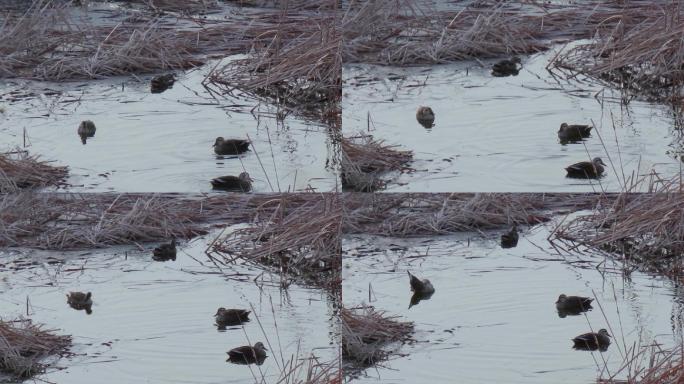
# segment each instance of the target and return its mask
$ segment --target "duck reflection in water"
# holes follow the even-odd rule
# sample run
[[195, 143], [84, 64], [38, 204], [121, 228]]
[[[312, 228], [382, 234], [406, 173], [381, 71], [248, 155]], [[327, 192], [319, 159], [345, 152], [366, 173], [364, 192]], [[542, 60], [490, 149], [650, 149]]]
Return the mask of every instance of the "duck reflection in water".
[[425, 300], [429, 300], [434, 293], [435, 292], [428, 293], [426, 294], [418, 292], [414, 292], [411, 297], [409, 307], [408, 306], [409, 310], [412, 306], [418, 305], [420, 301]]

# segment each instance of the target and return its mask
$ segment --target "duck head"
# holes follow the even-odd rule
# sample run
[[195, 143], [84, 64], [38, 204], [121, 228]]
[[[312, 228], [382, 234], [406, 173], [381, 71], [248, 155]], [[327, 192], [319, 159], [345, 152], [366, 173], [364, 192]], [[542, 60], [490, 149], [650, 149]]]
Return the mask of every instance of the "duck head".
[[245, 181], [250, 182], [254, 181], [247, 172], [243, 172], [239, 174], [239, 179]]
[[263, 344], [262, 342], [258, 342], [254, 345], [254, 349], [267, 351], [267, 349]]
[[224, 141], [225, 141], [223, 137], [217, 137], [213, 146], [214, 147], [222, 145]]
[[608, 166], [604, 163], [603, 163], [602, 159], [599, 157], [597, 157], [592, 160], [592, 162], [595, 164], [599, 164], [604, 166]]

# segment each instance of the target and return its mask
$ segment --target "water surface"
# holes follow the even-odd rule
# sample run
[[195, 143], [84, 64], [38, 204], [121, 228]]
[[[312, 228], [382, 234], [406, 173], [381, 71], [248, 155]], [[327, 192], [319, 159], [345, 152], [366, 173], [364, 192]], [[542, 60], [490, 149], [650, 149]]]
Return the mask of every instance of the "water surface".
[[[654, 170], [667, 177], [678, 174], [681, 145], [671, 112], [667, 107], [633, 100], [627, 107], [619, 103], [619, 94], [594, 83], [571, 83], [554, 77], [544, 68], [557, 51], [552, 51], [523, 58], [523, 68], [518, 76], [495, 78], [490, 73], [491, 60], [463, 62], [459, 64], [404, 68], [363, 65], [346, 65], [343, 72], [343, 132], [348, 135], [367, 130], [376, 137], [414, 152], [416, 172], [396, 175], [386, 190], [395, 192], [540, 192], [563, 191], [571, 192], [618, 191], [632, 173], [643, 174]], [[603, 178], [599, 181], [568, 179], [564, 168], [571, 164], [599, 156], [609, 165]], [[595, 125], [593, 136], [580, 143], [561, 145], [556, 134], [561, 122]], [[431, 106], [436, 116], [434, 128], [426, 129], [415, 120], [415, 110], [422, 105]]]
[[[502, 249], [498, 243], [499, 233], [488, 233], [485, 239], [476, 234], [410, 239], [385, 238], [370, 236], [348, 236], [343, 245], [343, 285], [345, 306], [353, 306], [369, 302], [377, 308], [399, 316], [399, 320], [415, 322], [414, 342], [402, 346], [392, 345], [398, 354], [376, 367], [368, 369], [352, 382], [367, 383], [451, 383], [456, 377], [459, 383], [552, 383], [594, 383], [603, 367], [614, 373], [621, 365], [625, 347], [640, 340], [645, 344], [655, 340], [669, 347], [681, 341], [682, 293], [667, 280], [636, 273], [627, 278], [614, 272], [610, 260], [596, 268], [605, 258], [591, 253], [583, 255], [558, 255], [546, 240], [549, 230], [541, 226], [531, 229], [526, 227], [516, 248]], [[600, 304], [584, 315], [559, 318], [554, 303], [560, 293], [595, 297]], [[606, 353], [573, 350], [571, 339], [579, 334], [608, 327], [615, 340]], [[409, 309], [410, 291], [407, 269], [422, 278], [429, 278], [437, 290], [432, 297]]]

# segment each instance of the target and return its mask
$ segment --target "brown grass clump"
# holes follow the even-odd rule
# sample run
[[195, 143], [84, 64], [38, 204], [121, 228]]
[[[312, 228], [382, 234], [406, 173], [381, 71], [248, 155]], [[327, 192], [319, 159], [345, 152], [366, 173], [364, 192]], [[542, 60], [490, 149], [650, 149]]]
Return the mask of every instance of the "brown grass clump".
[[377, 311], [371, 305], [354, 308], [342, 308], [340, 314], [342, 322], [342, 356], [344, 360], [356, 365], [366, 366], [374, 364], [387, 358], [389, 353], [383, 349], [391, 342], [407, 342], [414, 330], [413, 322], [398, 321], [396, 316], [388, 316], [384, 311]]
[[591, 43], [579, 45], [566, 51], [551, 64], [558, 71], [569, 76], [586, 75], [623, 90], [632, 95], [658, 101], [682, 102], [684, 98], [682, 91], [684, 84], [684, 17], [684, 4], [677, 2], [668, 2], [662, 5], [657, 2], [631, 9], [614, 17], [617, 22], [612, 28], [598, 29]]
[[61, 166], [54, 166], [45, 161], [40, 161], [38, 156], [30, 156], [27, 151], [19, 150], [7, 153], [0, 154], [0, 193], [16, 192], [22, 189], [27, 189], [51, 186], [61, 186], [66, 185], [65, 180], [68, 175], [68, 168]]
[[71, 345], [71, 337], [55, 335], [52, 330], [43, 330], [41, 325], [36, 325], [27, 319], [12, 321], [0, 321], [0, 369], [18, 378], [27, 378], [43, 371], [46, 366], [43, 362], [46, 358], [64, 354]]
[[684, 196], [677, 185], [652, 193], [622, 193], [616, 199], [603, 202], [601, 206], [590, 214], [579, 216], [555, 229], [557, 240], [569, 243], [573, 249], [580, 245], [615, 253], [627, 264], [635, 266], [642, 270], [654, 272], [677, 279], [684, 277], [684, 264], [679, 257], [684, 251]]
[[[278, 199], [278, 195], [262, 195], [228, 194], [209, 197], [202, 196], [165, 194], [109, 194], [35, 193], [27, 192], [0, 195], [0, 247], [18, 246], [53, 250], [68, 250], [98, 248], [112, 245], [135, 244], [139, 242], [168, 240], [171, 236], [189, 238], [206, 233], [210, 225], [223, 226], [251, 222], [256, 207], [261, 207], [264, 214], [269, 211], [261, 205], [267, 200]], [[307, 204], [314, 198], [313, 194], [288, 194], [286, 198], [291, 209]]]
[[226, 65], [213, 71], [208, 78], [208, 83], [217, 87], [223, 92], [232, 93], [236, 91], [282, 105], [288, 109], [306, 115], [313, 115], [324, 121], [335, 120], [340, 113], [342, 60], [340, 52], [341, 39], [336, 12], [338, 6], [336, 0], [319, 0], [313, 2], [309, 2], [309, 6], [290, 4], [285, 9], [274, 12], [251, 15], [258, 22], [247, 27], [244, 32], [245, 38], [251, 38], [250, 44], [252, 51], [249, 57], [232, 61]]
[[332, 194], [328, 195], [310, 194], [311, 198], [302, 205], [292, 205], [289, 199], [283, 196], [266, 199], [261, 206], [256, 208], [252, 225], [235, 231], [229, 236], [215, 242], [213, 249], [220, 255], [223, 263], [229, 263], [237, 259], [273, 267], [283, 276], [282, 282], [286, 283], [289, 278], [299, 279], [317, 286], [323, 286], [335, 291], [339, 290], [341, 263], [341, 209], [338, 195]]
[[370, 192], [384, 187], [385, 183], [380, 177], [387, 172], [394, 171], [407, 172], [412, 170], [407, 164], [413, 160], [413, 152], [399, 150], [394, 146], [387, 145], [381, 140], [375, 140], [371, 135], [360, 135], [348, 138], [341, 137], [341, 155], [340, 162], [342, 187], [344, 191]]
[[198, 65], [203, 62], [195, 56], [203, 47], [196, 43], [197, 37], [174, 29], [154, 20], [142, 25], [119, 23], [112, 27], [98, 26], [86, 19], [78, 19], [63, 6], [55, 5], [50, 2], [36, 1], [24, 14], [8, 16], [0, 26], [0, 77], [21, 77], [43, 80], [63, 80], [81, 78], [97, 78], [170, 69], [187, 69]]
[[509, 227], [512, 223], [534, 225], [550, 220], [551, 215], [571, 212], [592, 207], [601, 195], [583, 194], [469, 193], [452, 194], [446, 193], [387, 193], [370, 195], [369, 194], [345, 194], [344, 205], [344, 233], [405, 237], [446, 234], [467, 231], [476, 231]]
[[332, 361], [322, 361], [312, 354], [304, 359], [294, 355], [292, 359], [286, 361], [276, 382], [282, 384], [342, 384], [339, 357]]

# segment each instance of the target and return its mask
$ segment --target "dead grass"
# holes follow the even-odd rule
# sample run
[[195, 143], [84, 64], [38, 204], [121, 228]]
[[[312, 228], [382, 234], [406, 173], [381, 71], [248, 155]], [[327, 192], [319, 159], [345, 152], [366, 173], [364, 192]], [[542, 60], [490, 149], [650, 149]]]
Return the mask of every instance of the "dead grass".
[[614, 16], [615, 22], [611, 28], [598, 29], [591, 42], [579, 45], [562, 53], [550, 66], [560, 73], [568, 77], [574, 77], [580, 74], [602, 81], [608, 85], [621, 89], [632, 96], [622, 97], [626, 99], [636, 96], [655, 101], [668, 101], [680, 104], [684, 99], [683, 87], [684, 81], [684, 5], [677, 2], [656, 2], [626, 9], [625, 12]]
[[68, 167], [50, 165], [47, 161], [40, 161], [38, 156], [30, 156], [27, 151], [18, 149], [11, 152], [0, 154], [0, 193], [5, 193], [16, 192], [22, 189], [28, 189], [52, 186], [61, 186], [66, 185], [65, 180], [68, 175]]
[[345, 63], [357, 62], [400, 66], [447, 63], [466, 59], [499, 57], [514, 54], [528, 54], [545, 50], [554, 44], [563, 43], [583, 38], [591, 38], [597, 32], [609, 30], [624, 20], [623, 16], [629, 15], [629, 22], [633, 25], [642, 21], [657, 8], [671, 2], [665, 1], [651, 2], [642, 0], [630, 1], [584, 1], [580, 3], [562, 4], [526, 0], [511, 1], [489, 0], [445, 3], [435, 6], [426, 1], [416, 0], [380, 1], [351, 1], [342, 20], [342, 29], [344, 38], [343, 55]]
[[342, 322], [342, 355], [344, 360], [363, 367], [375, 364], [387, 358], [389, 354], [385, 349], [389, 343], [408, 341], [414, 330], [413, 322], [398, 321], [396, 316], [389, 316], [385, 312], [376, 310], [371, 305], [353, 308], [342, 308], [340, 314]]
[[41, 325], [36, 325], [26, 319], [11, 321], [0, 321], [0, 369], [18, 378], [27, 378], [45, 370], [44, 360], [50, 357], [58, 357], [66, 352], [71, 345], [71, 337], [57, 335], [51, 330], [44, 330]]
[[344, 232], [350, 234], [371, 234], [385, 236], [405, 237], [447, 234], [468, 231], [508, 228], [512, 223], [533, 225], [550, 220], [551, 215], [572, 212], [593, 207], [601, 196], [592, 194], [492, 193], [462, 193], [458, 194], [438, 193], [396, 193], [368, 194], [345, 194], [344, 203]]
[[250, 16], [258, 22], [247, 27], [244, 32], [244, 38], [250, 38], [251, 51], [249, 56], [243, 59], [235, 60], [222, 67], [216, 69], [207, 77], [207, 83], [217, 88], [222, 93], [232, 94], [237, 92], [279, 104], [289, 110], [306, 115], [312, 115], [323, 121], [335, 121], [340, 114], [342, 58], [340, 52], [341, 39], [337, 16], [338, 3], [334, 0], [318, 0], [311, 2], [306, 6], [300, 2], [291, 4], [276, 13], [265, 12]]
[[[260, 195], [228, 194], [210, 197], [187, 195], [161, 194], [106, 194], [40, 193], [27, 192], [0, 195], [0, 247], [25, 247], [54, 250], [68, 250], [98, 248], [114, 245], [135, 244], [139, 242], [168, 240], [171, 236], [188, 238], [206, 233], [211, 226], [223, 226], [251, 222], [256, 207], [262, 207], [264, 201], [278, 199], [278, 195]], [[313, 194], [289, 194], [285, 197], [292, 209], [309, 202]]]
[[677, 185], [653, 193], [622, 193], [616, 199], [603, 202], [600, 208], [595, 210], [590, 214], [579, 216], [558, 227], [555, 232], [558, 243], [564, 243], [566, 248], [571, 249], [583, 246], [610, 252], [614, 254], [627, 265], [636, 267], [642, 270], [658, 273], [676, 279], [684, 278], [684, 264], [679, 256], [684, 252], [684, 197]]
[[381, 140], [376, 140], [370, 135], [359, 135], [354, 137], [340, 138], [341, 148], [340, 165], [342, 186], [344, 191], [370, 192], [384, 187], [385, 183], [380, 177], [384, 174], [392, 171], [407, 172], [413, 171], [408, 165], [413, 160], [413, 153], [409, 151], [396, 149], [396, 146], [387, 145]]
[[341, 263], [341, 209], [338, 195], [310, 194], [305, 204], [293, 205], [289, 198], [283, 196], [266, 199], [263, 204], [254, 210], [250, 226], [232, 232], [228, 237], [218, 239], [214, 243], [212, 250], [216, 253], [222, 264], [230, 263], [237, 259], [274, 268], [280, 273], [285, 284], [292, 278], [318, 286], [322, 286], [333, 291], [339, 291]]
[[[596, 381], [601, 384], [676, 384], [684, 381], [684, 346], [681, 345], [672, 349], [665, 349], [661, 346], [657, 344], [645, 346], [635, 346], [628, 351], [621, 367], [615, 372], [607, 377], [601, 377]], [[626, 376], [626, 379], [618, 379], [619, 376]]]

